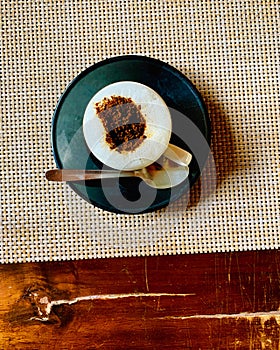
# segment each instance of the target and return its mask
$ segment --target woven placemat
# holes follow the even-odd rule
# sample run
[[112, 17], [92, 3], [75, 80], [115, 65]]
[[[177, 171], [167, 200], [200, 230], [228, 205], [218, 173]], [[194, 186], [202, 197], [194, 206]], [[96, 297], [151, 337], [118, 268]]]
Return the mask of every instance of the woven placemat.
[[[174, 1], [142, 1], [132, 0], [89, 1], [5, 0], [1, 2], [2, 43], [1, 83], [1, 175], [1, 262], [45, 261], [99, 257], [112, 257], [228, 251], [279, 248], [278, 228], [280, 224], [279, 193], [279, 25], [279, 2], [270, 0]], [[213, 133], [212, 148], [214, 162], [210, 160], [201, 180], [193, 188], [190, 193], [168, 207], [154, 213], [135, 215], [118, 215], [93, 207], [78, 196], [66, 185], [47, 182], [44, 178], [45, 170], [55, 167], [50, 144], [51, 119], [59, 97], [71, 80], [84, 69], [103, 59], [124, 54], [141, 54], [163, 60], [180, 70], [196, 85], [205, 100], [212, 122]]]

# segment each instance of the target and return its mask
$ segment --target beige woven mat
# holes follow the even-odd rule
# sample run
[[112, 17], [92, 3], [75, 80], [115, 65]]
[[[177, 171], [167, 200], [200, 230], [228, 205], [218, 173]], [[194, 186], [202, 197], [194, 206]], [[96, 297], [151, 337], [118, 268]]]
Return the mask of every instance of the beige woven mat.
[[[2, 4], [1, 15], [2, 30], [1, 97], [1, 262], [44, 261], [98, 257], [131, 256], [275, 248], [279, 248], [279, 138], [279, 2], [271, 0], [173, 1], [147, 1], [129, 0], [92, 1], [4, 0]], [[68, 186], [45, 182], [44, 175], [46, 170], [55, 166], [50, 145], [51, 118], [59, 97], [69, 82], [85, 68], [107, 57], [132, 53], [158, 58], [178, 68], [197, 86], [204, 98], [210, 113], [213, 129], [213, 153], [215, 165], [210, 163], [201, 182], [192, 189], [189, 199], [185, 196], [164, 210], [142, 215], [116, 215], [94, 207], [81, 200]]]

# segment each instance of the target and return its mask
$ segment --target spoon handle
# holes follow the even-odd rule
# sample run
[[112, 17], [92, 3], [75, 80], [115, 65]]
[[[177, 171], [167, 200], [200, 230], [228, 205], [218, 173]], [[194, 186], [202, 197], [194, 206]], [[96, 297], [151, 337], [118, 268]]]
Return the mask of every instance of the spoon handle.
[[105, 170], [97, 170], [63, 169], [53, 169], [47, 171], [45, 175], [47, 180], [52, 181], [63, 182], [78, 181], [82, 181], [98, 179], [105, 179], [121, 177], [127, 177], [136, 176], [135, 171], [127, 171]]

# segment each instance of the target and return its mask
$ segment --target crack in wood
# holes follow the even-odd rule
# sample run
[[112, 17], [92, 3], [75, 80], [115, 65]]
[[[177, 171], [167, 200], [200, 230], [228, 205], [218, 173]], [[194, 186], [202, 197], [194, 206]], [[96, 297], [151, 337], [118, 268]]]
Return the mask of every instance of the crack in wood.
[[194, 296], [194, 293], [181, 294], [167, 293], [142, 293], [114, 294], [92, 295], [80, 297], [77, 297], [71, 300], [59, 300], [49, 301], [49, 298], [46, 296], [39, 298], [37, 298], [38, 295], [34, 292], [33, 296], [36, 301], [37, 306], [38, 310], [38, 315], [30, 318], [30, 320], [36, 320], [45, 322], [49, 321], [49, 316], [54, 306], [67, 305], [71, 305], [83, 301], [104, 300], [108, 300], [128, 298], [154, 297], [162, 297], [166, 296], [171, 297], [181, 297]]
[[256, 318], [263, 318], [267, 319], [273, 317], [280, 320], [280, 311], [279, 309], [275, 311], [261, 312], [247, 312], [232, 314], [201, 314], [185, 316], [168, 316], [158, 317], [158, 319], [178, 320], [197, 319], [214, 319], [235, 318], [245, 318], [249, 319]]

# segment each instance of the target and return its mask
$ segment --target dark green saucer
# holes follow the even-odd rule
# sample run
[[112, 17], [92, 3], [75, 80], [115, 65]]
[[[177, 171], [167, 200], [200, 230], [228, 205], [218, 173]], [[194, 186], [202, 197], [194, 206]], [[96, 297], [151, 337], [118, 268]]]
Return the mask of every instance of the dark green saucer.
[[73, 169], [97, 169], [103, 166], [89, 151], [83, 135], [83, 115], [88, 103], [94, 94], [105, 86], [118, 81], [134, 81], [147, 85], [156, 91], [165, 101], [170, 110], [172, 118], [172, 132], [171, 143], [187, 150], [193, 154], [193, 159], [190, 165], [190, 174], [188, 179], [174, 188], [165, 190], [154, 190], [135, 178], [116, 180], [69, 184], [73, 190], [90, 203], [107, 211], [118, 213], [138, 214], [156, 210], [166, 206], [178, 198], [192, 186], [199, 177], [208, 157], [211, 134], [209, 117], [203, 101], [199, 93], [190, 81], [181, 73], [169, 65], [158, 60], [142, 56], [129, 55], [111, 58], [91, 66], [80, 74], [70, 83], [61, 97], [54, 113], [52, 127], [52, 144], [54, 157], [58, 168]]

